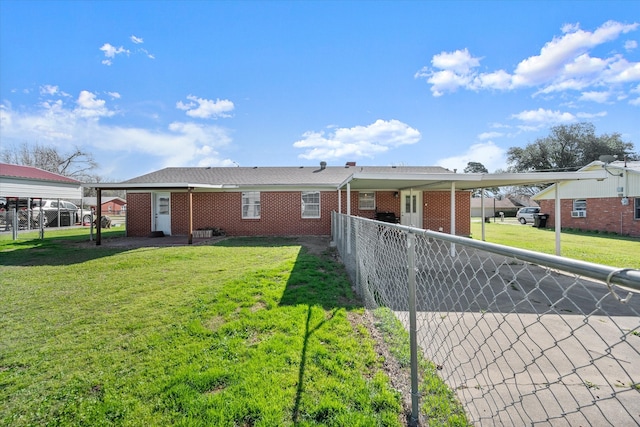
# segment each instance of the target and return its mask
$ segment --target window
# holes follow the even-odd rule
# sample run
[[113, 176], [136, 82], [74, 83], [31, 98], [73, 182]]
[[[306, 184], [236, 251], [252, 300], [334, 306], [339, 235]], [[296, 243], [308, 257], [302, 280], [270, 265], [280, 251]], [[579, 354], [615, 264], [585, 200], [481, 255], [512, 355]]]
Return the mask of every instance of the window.
[[640, 220], [640, 198], [635, 198], [634, 201], [634, 219], [639, 220]]
[[374, 210], [375, 208], [375, 193], [373, 192], [359, 192], [359, 206], [358, 206], [360, 210]]
[[405, 198], [405, 213], [417, 213], [417, 196], [415, 195], [406, 195]]
[[586, 211], [587, 207], [586, 204], [586, 200], [582, 199], [577, 199], [573, 201], [573, 211]]
[[256, 219], [260, 218], [260, 192], [242, 192], [242, 219]]
[[302, 218], [320, 218], [320, 191], [307, 191], [301, 193], [301, 200], [302, 210], [301, 214]]
[[161, 215], [169, 215], [170, 213], [170, 198], [166, 196], [160, 196], [158, 202], [158, 211], [157, 213]]

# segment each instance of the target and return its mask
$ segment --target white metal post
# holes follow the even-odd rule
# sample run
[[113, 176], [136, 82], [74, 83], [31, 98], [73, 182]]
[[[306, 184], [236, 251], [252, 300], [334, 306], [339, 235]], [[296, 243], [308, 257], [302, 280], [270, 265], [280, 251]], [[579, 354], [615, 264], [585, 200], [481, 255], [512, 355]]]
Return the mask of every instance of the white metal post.
[[561, 256], [561, 203], [559, 195], [559, 182], [555, 182], [555, 237], [556, 255]]
[[408, 232], [407, 239], [408, 282], [409, 292], [409, 326], [410, 342], [411, 384], [411, 415], [410, 426], [417, 426], [419, 418], [419, 404], [418, 357], [417, 334], [417, 316], [416, 293], [415, 245], [415, 235]]

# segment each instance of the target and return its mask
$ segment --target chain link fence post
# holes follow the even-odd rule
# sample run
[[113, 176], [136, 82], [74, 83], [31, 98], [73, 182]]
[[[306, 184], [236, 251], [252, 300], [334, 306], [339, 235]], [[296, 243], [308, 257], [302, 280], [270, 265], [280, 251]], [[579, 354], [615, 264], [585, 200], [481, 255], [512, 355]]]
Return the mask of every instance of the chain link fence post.
[[409, 326], [410, 344], [411, 384], [411, 394], [412, 408], [410, 426], [414, 427], [418, 425], [419, 417], [419, 401], [420, 395], [419, 388], [418, 355], [417, 332], [417, 324], [416, 283], [415, 241], [415, 236], [412, 232], [407, 234], [407, 252], [408, 276], [409, 298]]
[[18, 229], [19, 227], [18, 212], [16, 208], [14, 208], [10, 211], [11, 213], [11, 219], [12, 233], [12, 237], [14, 241], [18, 239]]
[[45, 215], [44, 217], [44, 212], [41, 208], [39, 211], [38, 221], [39, 235], [40, 240], [44, 240], [44, 221]]

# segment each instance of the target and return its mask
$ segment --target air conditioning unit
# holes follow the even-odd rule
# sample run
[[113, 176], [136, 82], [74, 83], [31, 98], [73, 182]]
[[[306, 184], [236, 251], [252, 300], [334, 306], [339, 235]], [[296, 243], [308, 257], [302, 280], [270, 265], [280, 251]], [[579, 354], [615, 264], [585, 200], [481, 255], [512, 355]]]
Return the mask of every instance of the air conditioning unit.
[[586, 217], [586, 210], [581, 210], [577, 211], [571, 211], [571, 217], [576, 218]]

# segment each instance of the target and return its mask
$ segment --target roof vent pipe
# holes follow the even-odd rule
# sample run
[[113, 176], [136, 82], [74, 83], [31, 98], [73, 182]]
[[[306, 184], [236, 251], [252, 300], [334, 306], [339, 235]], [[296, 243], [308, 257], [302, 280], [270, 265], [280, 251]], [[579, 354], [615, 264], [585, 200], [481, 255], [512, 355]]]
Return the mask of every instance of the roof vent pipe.
[[327, 162], [323, 161], [321, 161], [320, 164], [320, 169], [323, 170], [326, 168], [327, 164]]

